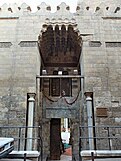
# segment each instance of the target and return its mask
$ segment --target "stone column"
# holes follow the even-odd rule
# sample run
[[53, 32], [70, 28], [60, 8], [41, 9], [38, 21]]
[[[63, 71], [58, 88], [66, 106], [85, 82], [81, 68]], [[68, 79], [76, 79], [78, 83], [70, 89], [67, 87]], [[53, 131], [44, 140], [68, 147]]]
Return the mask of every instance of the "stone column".
[[87, 111], [88, 125], [88, 130], [89, 144], [89, 150], [94, 150], [94, 139], [93, 136], [94, 138], [93, 127], [93, 123], [92, 108], [92, 98], [91, 97], [92, 93], [90, 92], [88, 92], [84, 95], [86, 95], [86, 99]]
[[[83, 51], [83, 47], [82, 45], [82, 50], [80, 54], [80, 63], [81, 71], [81, 75], [84, 75], [84, 60]], [[84, 96], [84, 78], [81, 78], [80, 82], [81, 80], [81, 94], [82, 100], [83, 102]], [[83, 43], [84, 45], [84, 42]]]
[[80, 135], [79, 128], [80, 124], [78, 120], [74, 119], [70, 119], [72, 120], [71, 128], [72, 136], [72, 161], [74, 161], [76, 159], [77, 161], [81, 160], [79, 158], [79, 152], [80, 154], [79, 147], [79, 139]]
[[39, 118], [39, 121], [41, 116], [41, 112], [40, 109], [41, 111], [40, 104], [40, 92], [41, 94], [40, 89], [40, 78], [36, 77], [36, 105], [37, 109], [36, 112], [37, 122]]
[[[28, 127], [32, 127], [33, 125], [34, 111], [35, 101], [34, 96], [35, 98], [35, 94], [29, 94], [28, 105]], [[32, 138], [33, 132], [33, 128], [28, 128], [27, 131], [27, 138]], [[27, 150], [32, 150], [32, 139], [27, 139]]]

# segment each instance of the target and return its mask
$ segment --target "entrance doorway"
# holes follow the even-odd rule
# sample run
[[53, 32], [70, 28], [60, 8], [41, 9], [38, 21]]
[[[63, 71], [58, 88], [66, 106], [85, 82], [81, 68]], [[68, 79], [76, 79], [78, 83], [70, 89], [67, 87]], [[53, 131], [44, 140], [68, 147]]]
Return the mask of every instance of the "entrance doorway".
[[52, 118], [50, 122], [50, 159], [53, 160], [60, 160], [61, 153], [60, 149], [61, 137], [61, 132], [60, 134], [61, 128], [61, 119]]
[[70, 156], [71, 158], [72, 154], [72, 149], [70, 143], [70, 138], [71, 134], [70, 129], [69, 127], [67, 131], [67, 127], [68, 126], [64, 127], [65, 125], [65, 121], [67, 124], [67, 118], [62, 119], [58, 118], [52, 118], [50, 122], [50, 159], [53, 160], [60, 160], [65, 156]]
[[72, 156], [72, 152], [71, 137], [71, 132], [70, 123], [70, 119], [68, 118], [61, 118], [61, 138], [64, 145], [64, 153], [63, 154], [68, 156]]

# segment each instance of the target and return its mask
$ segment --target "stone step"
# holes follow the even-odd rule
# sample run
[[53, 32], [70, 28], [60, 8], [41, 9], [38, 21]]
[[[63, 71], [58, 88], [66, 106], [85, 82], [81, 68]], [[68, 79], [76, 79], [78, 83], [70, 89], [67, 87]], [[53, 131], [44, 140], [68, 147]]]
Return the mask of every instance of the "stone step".
[[30, 158], [35, 161], [38, 161], [39, 155], [40, 157], [40, 152], [36, 151], [13, 151], [7, 155], [7, 158], [11, 158], [16, 159], [14, 158], [21, 159], [25, 157], [28, 159]]

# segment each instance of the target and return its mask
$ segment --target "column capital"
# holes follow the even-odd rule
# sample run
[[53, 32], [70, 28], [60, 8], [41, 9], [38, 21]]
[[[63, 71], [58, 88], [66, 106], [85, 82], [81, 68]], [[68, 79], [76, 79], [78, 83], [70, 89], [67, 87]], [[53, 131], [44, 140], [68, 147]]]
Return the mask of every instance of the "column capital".
[[28, 95], [29, 97], [28, 101], [30, 102], [34, 102], [35, 100], [35, 95], [37, 94], [33, 93], [29, 93]]
[[91, 92], [86, 92], [84, 93], [86, 97], [91, 97], [92, 99], [92, 94], [94, 93]]

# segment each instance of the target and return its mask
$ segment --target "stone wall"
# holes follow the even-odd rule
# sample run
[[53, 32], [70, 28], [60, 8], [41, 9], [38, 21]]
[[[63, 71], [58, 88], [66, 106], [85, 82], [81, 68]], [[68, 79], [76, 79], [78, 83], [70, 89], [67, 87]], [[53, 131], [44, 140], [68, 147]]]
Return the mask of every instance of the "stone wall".
[[[2, 112], [0, 119], [0, 124], [3, 125], [25, 125], [26, 121], [26, 117], [27, 97], [27, 93], [36, 93], [36, 75], [40, 73], [40, 57], [37, 45], [37, 36], [39, 35], [39, 31], [40, 29], [38, 27], [38, 35], [33, 32], [36, 29], [33, 27], [33, 23], [32, 19], [31, 22], [29, 16], [25, 17], [21, 16], [19, 18], [18, 14], [11, 15], [3, 13], [3, 15], [1, 12], [0, 17], [0, 35], [1, 39], [0, 44], [0, 71], [1, 69], [0, 76], [0, 101], [1, 99], [0, 108]], [[5, 10], [4, 6], [3, 5], [2, 10], [4, 9]]]
[[[84, 80], [84, 92], [92, 92], [93, 94], [94, 121], [96, 126], [103, 125], [112, 125], [110, 126], [120, 125], [121, 121], [120, 120], [121, 116], [120, 107], [121, 100], [120, 91], [120, 64], [121, 66], [120, 59], [120, 52], [121, 48], [120, 43], [121, 42], [120, 29], [121, 21], [120, 23], [121, 15], [120, 8], [116, 8], [119, 6], [116, 4], [104, 4], [104, 3], [98, 7], [97, 11], [91, 10], [92, 5], [87, 8], [85, 4], [80, 5], [78, 9], [78, 18], [79, 29], [82, 34], [83, 46], [82, 52], [83, 56], [83, 60], [80, 61], [83, 63], [83, 72], [85, 77]], [[101, 145], [101, 141], [97, 142], [97, 149], [105, 149], [110, 147], [103, 147], [108, 144], [103, 140]], [[104, 129], [96, 130], [96, 135], [103, 136], [107, 136], [107, 131]], [[110, 130], [110, 135], [113, 136], [120, 135], [120, 130]], [[112, 149], [119, 149], [118, 145], [113, 139], [112, 144]], [[120, 142], [120, 139], [117, 140]], [[85, 25], [85, 29], [83, 29]], [[86, 126], [86, 121], [85, 124]]]
[[[93, 103], [95, 124], [104, 124], [119, 125], [121, 121], [121, 116], [120, 109], [121, 103], [120, 84], [121, 80], [120, 75], [121, 71], [120, 67], [121, 63], [120, 50], [121, 52], [121, 37], [120, 32], [121, 22], [121, 12], [118, 1], [115, 3], [102, 3], [97, 6], [93, 7], [88, 4], [82, 3], [78, 4], [76, 13], [70, 13], [69, 7], [64, 3], [57, 7], [57, 11], [54, 13], [50, 13], [51, 7], [43, 3], [39, 6], [36, 13], [31, 13], [31, 8], [27, 5], [25, 3], [20, 6], [14, 5], [15, 6], [2, 5], [0, 11], [0, 38], [1, 36], [0, 45], [0, 109], [1, 113], [0, 118], [0, 125], [25, 125], [26, 121], [27, 93], [36, 93], [36, 75], [40, 75], [40, 64], [41, 60], [38, 49], [38, 36], [44, 32], [44, 25], [53, 25], [60, 24], [58, 25], [67, 24], [65, 25], [73, 24], [83, 41], [82, 57], [81, 62], [81, 74], [84, 74], [84, 83], [82, 89], [83, 90], [82, 97], [84, 92], [93, 92]], [[97, 108], [107, 108], [107, 116], [97, 116]], [[45, 143], [45, 152], [48, 156], [48, 150], [47, 145], [49, 145], [49, 138]], [[84, 107], [81, 114], [86, 117], [86, 111]], [[49, 135], [43, 130], [44, 139]], [[79, 119], [86, 122], [86, 118], [82, 117]], [[77, 135], [78, 130], [73, 132]], [[49, 128], [47, 123], [45, 129]], [[79, 107], [83, 107], [83, 104]], [[76, 145], [78, 142], [76, 139]]]

